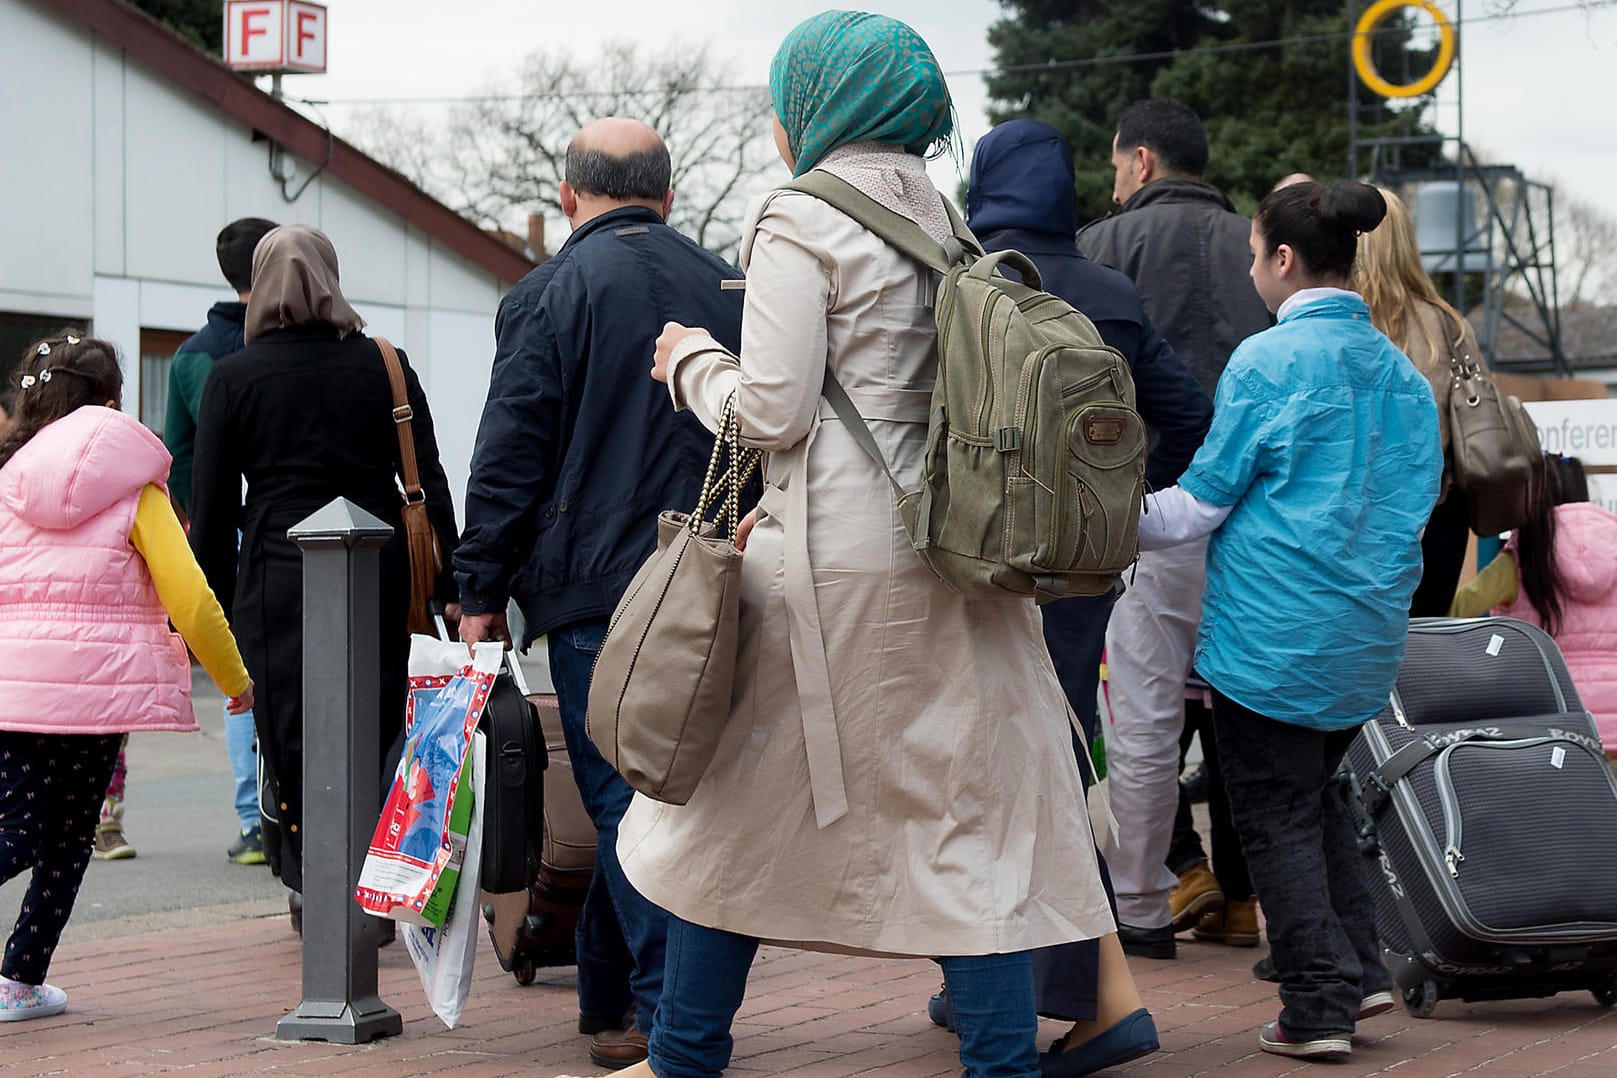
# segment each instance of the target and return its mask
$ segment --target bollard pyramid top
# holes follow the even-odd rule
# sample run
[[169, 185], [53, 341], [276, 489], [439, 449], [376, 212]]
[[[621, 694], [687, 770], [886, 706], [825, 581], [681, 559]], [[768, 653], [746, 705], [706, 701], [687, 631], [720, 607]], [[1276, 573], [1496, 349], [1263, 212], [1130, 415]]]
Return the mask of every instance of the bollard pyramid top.
[[288, 538], [301, 547], [340, 545], [347, 547], [381, 545], [393, 536], [394, 528], [349, 500], [339, 497], [288, 529]]

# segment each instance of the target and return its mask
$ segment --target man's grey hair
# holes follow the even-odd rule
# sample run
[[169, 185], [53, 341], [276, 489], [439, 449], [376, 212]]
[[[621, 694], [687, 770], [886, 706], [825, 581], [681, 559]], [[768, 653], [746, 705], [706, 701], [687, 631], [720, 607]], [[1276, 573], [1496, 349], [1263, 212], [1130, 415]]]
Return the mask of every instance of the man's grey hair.
[[569, 147], [565, 161], [565, 181], [578, 193], [622, 201], [633, 200], [661, 201], [671, 186], [671, 159], [666, 147], [660, 144], [656, 147], [621, 156], [613, 156], [599, 150]]

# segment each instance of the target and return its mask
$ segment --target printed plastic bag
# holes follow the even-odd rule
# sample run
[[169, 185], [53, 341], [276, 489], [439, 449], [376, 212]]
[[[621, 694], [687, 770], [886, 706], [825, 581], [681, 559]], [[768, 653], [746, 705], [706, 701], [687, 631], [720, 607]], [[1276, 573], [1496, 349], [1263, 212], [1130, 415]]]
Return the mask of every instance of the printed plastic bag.
[[462, 1012], [471, 984], [480, 916], [478, 881], [482, 841], [486, 749], [482, 733], [475, 734], [470, 751], [466, 789], [472, 793], [465, 859], [453, 889], [440, 886], [439, 891], [448, 890], [452, 896], [443, 928], [406, 924], [400, 930], [404, 945], [416, 966], [431, 1007], [448, 1028], [454, 1028]]
[[412, 640], [405, 746], [356, 886], [355, 900], [368, 912], [410, 924], [443, 926], [466, 855], [469, 825], [474, 806], [463, 790], [469, 771], [468, 750], [504, 655], [499, 643], [478, 644], [470, 663], [464, 645], [416, 635]]

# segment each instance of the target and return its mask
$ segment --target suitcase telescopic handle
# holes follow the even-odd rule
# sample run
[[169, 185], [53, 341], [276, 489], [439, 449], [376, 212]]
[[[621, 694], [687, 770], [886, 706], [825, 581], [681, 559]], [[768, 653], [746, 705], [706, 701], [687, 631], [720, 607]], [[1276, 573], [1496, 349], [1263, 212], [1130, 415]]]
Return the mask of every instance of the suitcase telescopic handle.
[[[504, 660], [515, 684], [524, 697], [529, 695], [529, 689], [514, 648], [508, 648], [504, 653]], [[444, 615], [445, 603], [435, 599], [428, 603], [428, 609], [432, 624], [440, 640], [448, 641], [450, 637]]]

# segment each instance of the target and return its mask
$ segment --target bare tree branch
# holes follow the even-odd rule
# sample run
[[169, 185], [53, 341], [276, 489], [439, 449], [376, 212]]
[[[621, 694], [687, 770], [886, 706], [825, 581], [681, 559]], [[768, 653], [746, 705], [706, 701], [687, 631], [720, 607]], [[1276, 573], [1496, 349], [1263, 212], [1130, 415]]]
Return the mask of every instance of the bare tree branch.
[[771, 105], [763, 90], [722, 90], [727, 71], [703, 48], [673, 48], [657, 54], [627, 42], [611, 42], [592, 57], [546, 49], [528, 56], [512, 79], [490, 86], [487, 96], [458, 107], [436, 125], [381, 109], [365, 114], [352, 132], [355, 142], [482, 226], [524, 231], [526, 214], [539, 211], [561, 225], [558, 186], [564, 176], [566, 148], [580, 127], [599, 116], [618, 115], [644, 120], [660, 133], [669, 147], [676, 200], [669, 222], [715, 252], [734, 256], [746, 199], [766, 186], [776, 163], [770, 140]]

